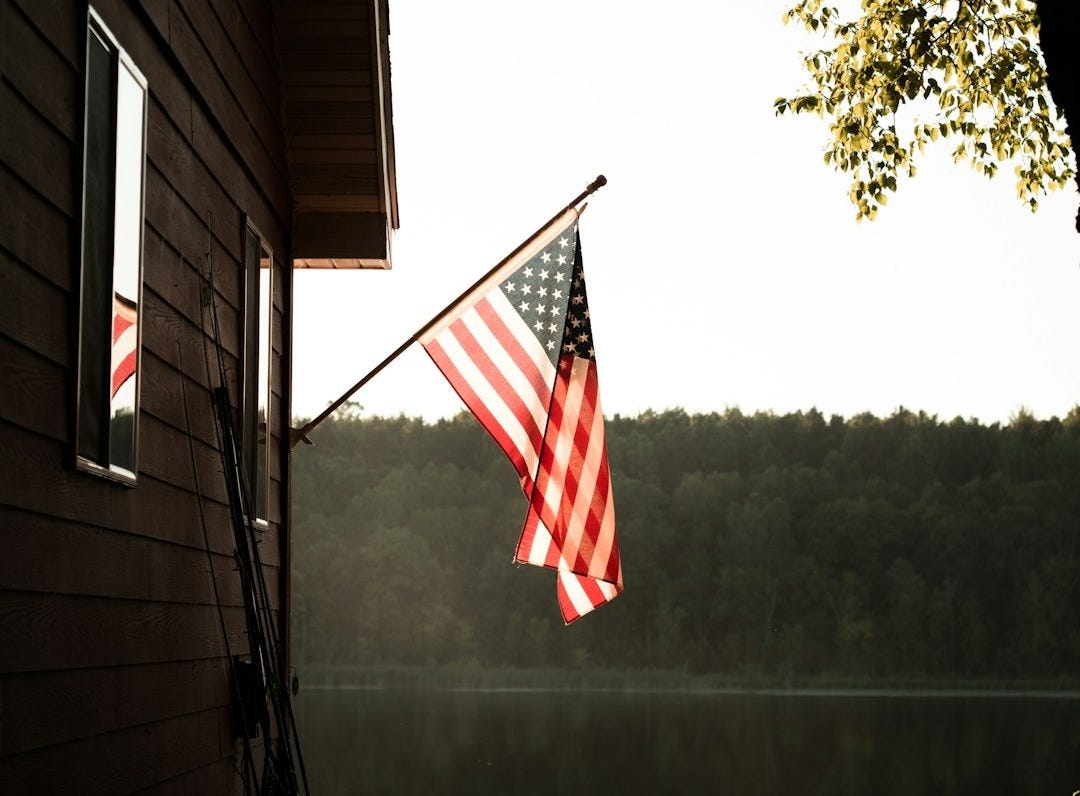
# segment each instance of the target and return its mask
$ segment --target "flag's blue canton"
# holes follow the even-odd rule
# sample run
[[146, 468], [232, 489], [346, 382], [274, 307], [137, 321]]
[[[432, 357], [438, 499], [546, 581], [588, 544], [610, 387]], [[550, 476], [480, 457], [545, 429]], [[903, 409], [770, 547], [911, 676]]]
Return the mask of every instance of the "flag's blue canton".
[[573, 354], [581, 358], [592, 359], [595, 355], [589, 310], [587, 302], [580, 247], [575, 247], [577, 252], [575, 260], [571, 288], [571, 295], [562, 349], [564, 354]]
[[564, 341], [564, 327], [569, 321], [567, 309], [572, 293], [584, 295], [582, 291], [572, 290], [575, 268], [576, 226], [568, 229], [501, 283], [500, 288], [544, 347], [552, 364], [556, 365]]

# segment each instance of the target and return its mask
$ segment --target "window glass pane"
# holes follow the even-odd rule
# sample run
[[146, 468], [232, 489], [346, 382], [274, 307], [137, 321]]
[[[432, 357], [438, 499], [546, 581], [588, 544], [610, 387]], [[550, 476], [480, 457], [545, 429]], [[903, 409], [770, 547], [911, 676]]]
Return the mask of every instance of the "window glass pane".
[[247, 229], [245, 252], [245, 350], [243, 396], [243, 424], [245, 473], [250, 486], [253, 517], [258, 520], [268, 520], [269, 471], [268, 466], [269, 431], [273, 427], [270, 406], [270, 383], [272, 352], [272, 252], [254, 228], [249, 225]]
[[134, 474], [135, 462], [134, 421], [136, 410], [138, 359], [138, 307], [141, 264], [143, 212], [142, 206], [143, 186], [145, 93], [139, 81], [121, 60], [118, 72], [114, 233], [111, 382], [110, 464]]
[[84, 160], [83, 209], [78, 390], [77, 455], [104, 465], [108, 461], [109, 376], [112, 294], [113, 185], [115, 172], [115, 100], [114, 51], [90, 28], [87, 37], [87, 55]]
[[268, 459], [270, 424], [270, 362], [272, 351], [271, 318], [272, 308], [272, 265], [270, 253], [265, 248], [261, 250], [259, 276], [259, 314], [258, 337], [260, 344], [257, 382], [259, 430], [257, 436], [256, 467], [254, 494], [257, 518], [264, 519], [268, 517], [268, 496], [269, 482]]
[[79, 346], [76, 413], [76, 460], [78, 467], [133, 483], [136, 470], [139, 351], [139, 302], [141, 294], [145, 152], [146, 82], [99, 17], [92, 8], [88, 10], [85, 85], [81, 263], [79, 307]]

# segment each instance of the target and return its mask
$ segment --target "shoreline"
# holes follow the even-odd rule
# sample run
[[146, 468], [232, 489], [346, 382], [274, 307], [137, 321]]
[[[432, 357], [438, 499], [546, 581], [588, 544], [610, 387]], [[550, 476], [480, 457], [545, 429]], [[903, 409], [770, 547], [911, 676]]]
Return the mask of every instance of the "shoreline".
[[301, 690], [318, 691], [343, 690], [413, 690], [503, 693], [632, 693], [704, 695], [783, 696], [813, 698], [846, 697], [964, 698], [971, 697], [1080, 699], [1080, 680], [976, 679], [966, 680], [905, 677], [848, 679], [839, 677], [774, 678], [729, 676], [714, 674], [697, 675], [671, 671], [635, 671], [475, 668], [467, 666], [347, 666], [316, 664], [296, 664]]

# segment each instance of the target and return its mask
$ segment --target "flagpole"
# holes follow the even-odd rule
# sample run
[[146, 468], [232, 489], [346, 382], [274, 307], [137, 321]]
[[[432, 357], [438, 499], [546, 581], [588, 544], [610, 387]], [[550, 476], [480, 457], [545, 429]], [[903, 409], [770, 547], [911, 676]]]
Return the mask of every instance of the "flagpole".
[[433, 326], [439, 322], [476, 288], [529, 245], [565, 212], [575, 207], [608, 182], [602, 173], [577, 196], [504, 258], [428, 321], [322, 412], [299, 429], [291, 428], [290, 451], [301, 441], [309, 445], [315, 444], [308, 437], [312, 430], [320, 424], [343, 404], [356, 392], [379, 373]]

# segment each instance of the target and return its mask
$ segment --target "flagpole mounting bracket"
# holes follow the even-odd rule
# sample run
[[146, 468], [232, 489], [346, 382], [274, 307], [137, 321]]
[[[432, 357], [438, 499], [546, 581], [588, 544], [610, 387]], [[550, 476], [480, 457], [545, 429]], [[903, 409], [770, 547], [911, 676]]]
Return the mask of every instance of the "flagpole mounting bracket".
[[290, 451], [295, 449], [297, 445], [301, 442], [309, 446], [313, 446], [314, 442], [309, 437], [310, 430], [309, 424], [299, 428], [290, 428]]

